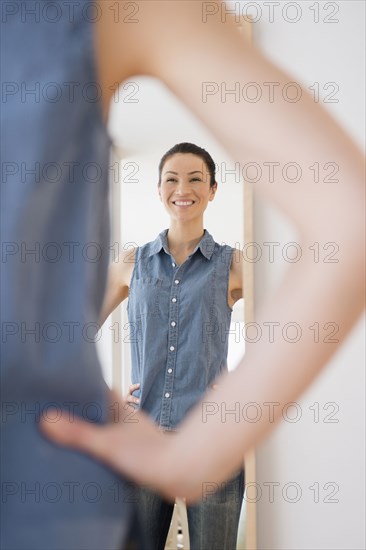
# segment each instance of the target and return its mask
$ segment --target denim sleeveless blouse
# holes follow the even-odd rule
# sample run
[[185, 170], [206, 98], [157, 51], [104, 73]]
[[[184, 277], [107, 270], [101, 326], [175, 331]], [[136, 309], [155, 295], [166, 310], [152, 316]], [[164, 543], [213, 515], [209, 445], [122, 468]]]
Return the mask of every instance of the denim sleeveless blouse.
[[228, 294], [229, 274], [233, 248], [228, 245], [219, 245], [205, 228], [203, 238], [183, 264], [177, 265], [168, 248], [167, 239], [168, 229], [164, 229], [155, 240], [136, 249], [135, 264], [131, 279], [127, 307], [131, 333], [132, 383], [141, 383], [140, 389], [134, 393], [140, 400], [140, 408], [146, 411], [162, 430], [174, 431], [179, 423], [221, 372], [227, 369], [228, 338], [232, 310], [228, 304]]
[[47, 411], [53, 404], [57, 413], [63, 408], [86, 419], [101, 421], [107, 419], [107, 388], [102, 375], [94, 339], [105, 288], [109, 254], [108, 173], [110, 141], [102, 120], [93, 40], [96, 3], [83, 0], [77, 2], [14, 0], [1, 2], [2, 132], [1, 232], [3, 241], [1, 271], [1, 309], [2, 331], [1, 356], [1, 396], [2, 414], [1, 437], [1, 473], [4, 490], [1, 509], [1, 547], [9, 549], [122, 549], [131, 515], [126, 483], [99, 462], [83, 454], [54, 444], [42, 435], [38, 426], [38, 419], [56, 414]]

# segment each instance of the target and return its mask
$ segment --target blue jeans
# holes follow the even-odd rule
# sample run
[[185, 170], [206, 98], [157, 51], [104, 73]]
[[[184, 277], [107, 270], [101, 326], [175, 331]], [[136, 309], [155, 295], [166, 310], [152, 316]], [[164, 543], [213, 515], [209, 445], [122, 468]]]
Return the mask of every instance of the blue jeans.
[[[209, 483], [203, 484], [202, 500], [196, 504], [187, 506], [187, 512], [191, 550], [235, 550], [237, 537], [238, 525], [244, 493], [245, 476], [243, 469], [226, 483], [218, 484]], [[166, 501], [157, 494], [146, 487], [138, 487], [138, 494], [137, 511], [140, 535], [142, 540], [141, 545], [144, 550], [164, 550], [174, 508], [174, 503]]]

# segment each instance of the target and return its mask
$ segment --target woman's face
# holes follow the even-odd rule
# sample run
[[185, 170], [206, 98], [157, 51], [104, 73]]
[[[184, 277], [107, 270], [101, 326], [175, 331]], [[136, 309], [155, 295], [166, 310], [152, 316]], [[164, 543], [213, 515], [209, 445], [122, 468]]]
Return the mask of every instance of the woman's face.
[[160, 198], [164, 205], [169, 215], [173, 218], [185, 221], [189, 221], [198, 217], [202, 217], [209, 201], [213, 200], [216, 190], [217, 184], [210, 188], [210, 175], [206, 164], [199, 156], [192, 154], [185, 154], [178, 153], [167, 159], [162, 169], [161, 178], [161, 184], [158, 190]]

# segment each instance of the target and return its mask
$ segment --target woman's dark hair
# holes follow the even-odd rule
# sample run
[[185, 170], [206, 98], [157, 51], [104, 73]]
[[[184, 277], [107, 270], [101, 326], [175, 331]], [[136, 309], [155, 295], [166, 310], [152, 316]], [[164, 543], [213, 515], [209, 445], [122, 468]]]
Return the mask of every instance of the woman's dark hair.
[[159, 174], [159, 178], [158, 185], [161, 186], [161, 175], [163, 167], [166, 161], [172, 156], [176, 154], [192, 154], [197, 156], [201, 158], [206, 165], [210, 175], [210, 188], [215, 184], [215, 177], [216, 167], [214, 162], [212, 158], [208, 152], [204, 149], [192, 143], [184, 142], [175, 145], [164, 154], [160, 161], [158, 169]]

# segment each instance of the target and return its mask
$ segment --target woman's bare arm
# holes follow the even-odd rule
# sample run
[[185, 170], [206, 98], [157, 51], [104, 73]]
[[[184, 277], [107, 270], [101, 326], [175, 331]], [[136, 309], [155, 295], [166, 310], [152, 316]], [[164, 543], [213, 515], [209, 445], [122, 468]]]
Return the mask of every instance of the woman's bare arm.
[[[203, 2], [140, 2], [139, 23], [125, 28], [126, 32], [106, 20], [100, 27], [104, 53], [110, 51], [111, 62], [102, 75], [105, 85], [116, 76], [121, 80], [132, 74], [150, 74], [159, 78], [201, 119], [237, 162], [278, 162], [282, 166], [291, 161], [301, 165], [303, 177], [295, 183], [284, 181], [281, 169], [273, 182], [258, 181], [256, 190], [285, 214], [298, 232], [303, 254], [301, 260], [289, 268], [277, 290], [255, 315], [257, 324], [276, 322], [282, 327], [288, 323], [296, 323], [301, 329], [301, 338], [295, 343], [285, 340], [280, 329], [272, 342], [267, 331], [256, 344], [247, 342], [245, 355], [234, 372], [220, 380], [218, 389], [209, 392], [184, 421], [179, 434], [166, 440], [141, 412], [134, 415], [140, 421], [132, 425], [125, 422], [100, 428], [87, 424], [62, 422], [46, 426], [58, 441], [86, 450], [142, 483], [150, 483], [167, 496], [180, 495], [192, 499], [199, 498], [203, 481], [218, 482], [228, 477], [242, 461], [245, 452], [262, 441], [279, 419], [284, 405], [295, 400], [310, 384], [342, 344], [364, 309], [364, 164], [363, 156], [353, 141], [323, 108], [303, 89], [300, 101], [291, 103], [280, 98], [273, 102], [264, 98], [256, 103], [232, 101], [232, 95], [222, 95], [222, 90], [234, 88], [235, 83], [255, 82], [263, 91], [267, 82], [275, 82], [281, 88], [294, 79], [275, 66], [238, 34], [234, 21], [228, 16], [225, 24], [217, 17], [203, 21]], [[331, 184], [311, 181], [309, 167], [315, 163], [335, 162], [339, 167], [339, 182]], [[334, 242], [338, 246], [337, 263], [315, 262], [308, 249], [315, 242]], [[248, 402], [259, 404], [261, 415], [256, 422], [248, 422], [241, 415], [238, 422], [233, 414], [222, 414], [238, 405], [240, 412]], [[333, 340], [328, 342], [323, 331], [328, 322], [337, 329]], [[127, 69], [123, 69], [126, 56], [126, 40], [129, 44]], [[319, 339], [315, 339], [314, 324], [322, 331]], [[116, 73], [109, 67], [120, 66]], [[148, 467], [145, 458], [148, 453]]]
[[233, 253], [232, 262], [230, 273], [230, 287], [231, 289], [230, 294], [235, 304], [239, 299], [244, 298], [243, 278], [244, 264], [244, 257], [242, 251], [239, 249], [235, 249]]
[[100, 325], [102, 325], [115, 308], [128, 296], [131, 268], [133, 268], [131, 261], [131, 249], [122, 251], [116, 262], [112, 262], [109, 266], [105, 295], [100, 316]]

